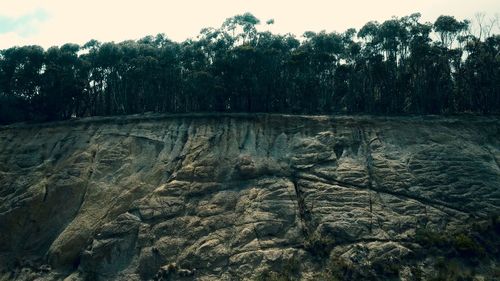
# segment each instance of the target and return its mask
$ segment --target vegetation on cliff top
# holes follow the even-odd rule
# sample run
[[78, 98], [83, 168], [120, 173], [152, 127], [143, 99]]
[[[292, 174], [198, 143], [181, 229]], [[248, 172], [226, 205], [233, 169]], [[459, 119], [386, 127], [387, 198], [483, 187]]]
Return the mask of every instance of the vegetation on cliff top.
[[306, 32], [300, 40], [289, 34], [281, 35], [258, 31], [256, 27], [261, 22], [254, 15], [247, 13], [227, 19], [220, 28], [204, 28], [197, 38], [178, 43], [167, 39], [163, 34], [117, 43], [92, 40], [82, 46], [69, 44], [45, 50], [38, 46], [14, 47], [0, 51], [0, 123], [33, 120], [61, 120], [76, 116], [116, 115], [149, 112], [265, 112], [323, 114], [342, 112], [347, 113], [397, 114], [497, 113], [500, 106], [500, 35], [472, 35], [469, 31], [469, 20], [460, 21], [450, 16], [441, 16], [433, 23], [421, 23], [419, 14], [386, 20], [382, 23], [369, 22], [358, 31], [350, 29], [342, 33]]

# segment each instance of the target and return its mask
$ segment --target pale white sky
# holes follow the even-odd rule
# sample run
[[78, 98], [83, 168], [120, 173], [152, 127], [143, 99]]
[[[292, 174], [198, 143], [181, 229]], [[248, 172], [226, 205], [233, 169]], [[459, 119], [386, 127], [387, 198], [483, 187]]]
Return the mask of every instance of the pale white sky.
[[102, 41], [120, 41], [140, 38], [146, 35], [154, 35], [158, 33], [164, 33], [171, 39], [179, 41], [196, 36], [202, 27], [219, 27], [226, 18], [246, 12], [251, 12], [263, 22], [271, 18], [275, 19], [275, 23], [271, 30], [277, 33], [293, 33], [299, 36], [305, 31], [343, 31], [350, 27], [359, 28], [365, 23], [371, 20], [383, 21], [393, 16], [401, 17], [416, 12], [420, 12], [424, 21], [434, 21], [440, 14], [453, 15], [458, 19], [473, 18], [475, 13], [484, 12], [487, 18], [500, 13], [500, 0], [331, 0], [309, 0], [305, 1], [283, 0], [185, 0], [177, 1], [143, 0], [137, 1], [121, 0], [0, 0], [0, 49], [18, 45], [37, 44], [46, 48], [52, 46], [70, 42], [82, 44], [91, 39]]

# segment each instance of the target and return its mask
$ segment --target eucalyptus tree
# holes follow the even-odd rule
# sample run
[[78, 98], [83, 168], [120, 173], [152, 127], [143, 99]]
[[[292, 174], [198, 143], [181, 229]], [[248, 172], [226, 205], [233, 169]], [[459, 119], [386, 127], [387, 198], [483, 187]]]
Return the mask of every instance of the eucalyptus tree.
[[[236, 15], [232, 17], [225, 20], [221, 28], [224, 30], [230, 31], [233, 37], [237, 38], [242, 40], [242, 44], [248, 43], [252, 41], [255, 41], [257, 33], [256, 25], [260, 24], [260, 20], [252, 14], [247, 12], [247, 13]], [[236, 32], [240, 32], [237, 35]]]
[[438, 17], [434, 23], [434, 30], [438, 33], [442, 46], [446, 48], [451, 48], [453, 44], [461, 32], [467, 31], [470, 22], [467, 20], [459, 21], [454, 18], [456, 17], [443, 15]]
[[37, 118], [37, 113], [39, 106], [40, 85], [42, 78], [41, 74], [44, 70], [44, 50], [38, 46], [26, 46], [22, 47], [15, 47], [0, 51], [0, 119], [0, 123], [21, 120]]
[[497, 113], [500, 106], [500, 70], [500, 35], [495, 35], [488, 38], [483, 42], [478, 39], [470, 42], [466, 47], [469, 53], [463, 67], [460, 71], [459, 76], [457, 80], [459, 93], [458, 94], [458, 111], [485, 113]]
[[82, 69], [82, 61], [78, 58], [78, 53], [80, 46], [76, 44], [66, 44], [60, 47], [51, 47], [45, 53], [45, 61], [44, 70], [42, 75], [43, 81], [41, 84], [41, 96], [42, 112], [45, 118], [50, 120], [67, 119], [73, 115], [82, 113], [80, 106], [83, 98], [83, 93], [86, 82], [86, 76]]
[[[432, 114], [471, 112], [488, 114], [499, 112], [500, 105], [499, 80], [499, 37], [477, 38], [466, 32], [469, 22], [457, 20], [450, 16], [441, 16], [433, 23], [422, 23], [418, 13], [399, 18], [394, 17], [381, 23], [369, 22], [358, 31], [349, 29], [342, 33], [332, 32], [306, 32], [300, 41], [291, 34], [281, 35], [256, 29], [261, 21], [249, 12], [229, 18], [218, 28], [204, 28], [197, 37], [179, 43], [171, 41], [163, 34], [115, 43], [92, 40], [81, 46], [69, 44], [44, 50], [37, 46], [14, 47], [0, 51], [0, 123], [26, 120], [67, 119], [74, 115], [81, 116], [128, 114], [147, 112], [195, 112], [204, 111], [322, 113], [347, 112], [352, 113], [399, 114], [403, 113]], [[430, 35], [437, 35], [437, 40], [432, 40]]]

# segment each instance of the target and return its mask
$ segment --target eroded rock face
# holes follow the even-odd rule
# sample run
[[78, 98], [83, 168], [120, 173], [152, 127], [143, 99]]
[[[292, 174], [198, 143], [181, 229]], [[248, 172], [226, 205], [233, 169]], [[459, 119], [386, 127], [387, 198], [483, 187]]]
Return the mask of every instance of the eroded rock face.
[[[417, 271], [425, 276], [434, 275], [429, 257], [414, 257], [423, 248], [416, 239], [416, 230], [421, 228], [450, 233], [467, 225], [500, 214], [500, 120], [493, 118], [444, 119], [432, 118], [309, 117], [268, 115], [236, 115], [232, 116], [165, 116], [95, 119], [40, 125], [22, 125], [0, 128], [0, 280], [221, 280], [251, 280], [265, 276], [266, 272], [287, 270], [295, 279], [319, 281], [330, 259], [357, 270], [361, 277], [377, 279], [378, 265], [397, 263], [401, 265], [393, 275], [394, 280], [418, 280]], [[482, 266], [477, 274], [492, 275], [499, 262], [488, 255], [489, 268]]]

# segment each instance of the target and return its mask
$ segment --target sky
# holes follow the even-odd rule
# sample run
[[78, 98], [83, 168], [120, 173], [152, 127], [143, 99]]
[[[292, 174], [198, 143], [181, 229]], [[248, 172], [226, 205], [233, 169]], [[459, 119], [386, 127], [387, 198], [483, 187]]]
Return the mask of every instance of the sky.
[[263, 22], [272, 18], [276, 23], [268, 28], [263, 24], [262, 29], [267, 28], [276, 33], [292, 33], [300, 36], [306, 31], [336, 31], [341, 32], [351, 27], [358, 29], [371, 20], [382, 22], [394, 16], [400, 17], [417, 12], [422, 13], [422, 20], [432, 22], [440, 15], [451, 15], [459, 19], [473, 19], [476, 13], [485, 13], [486, 20], [500, 14], [500, 0], [329, 0], [309, 0], [305, 1], [285, 0], [184, 0], [177, 1], [158, 0], [0, 0], [0, 49], [22, 45], [39, 45], [45, 48], [70, 42], [79, 44], [83, 44], [91, 39], [116, 42], [164, 33], [172, 40], [179, 41], [196, 37], [203, 27], [219, 27], [226, 18], [249, 11]]

